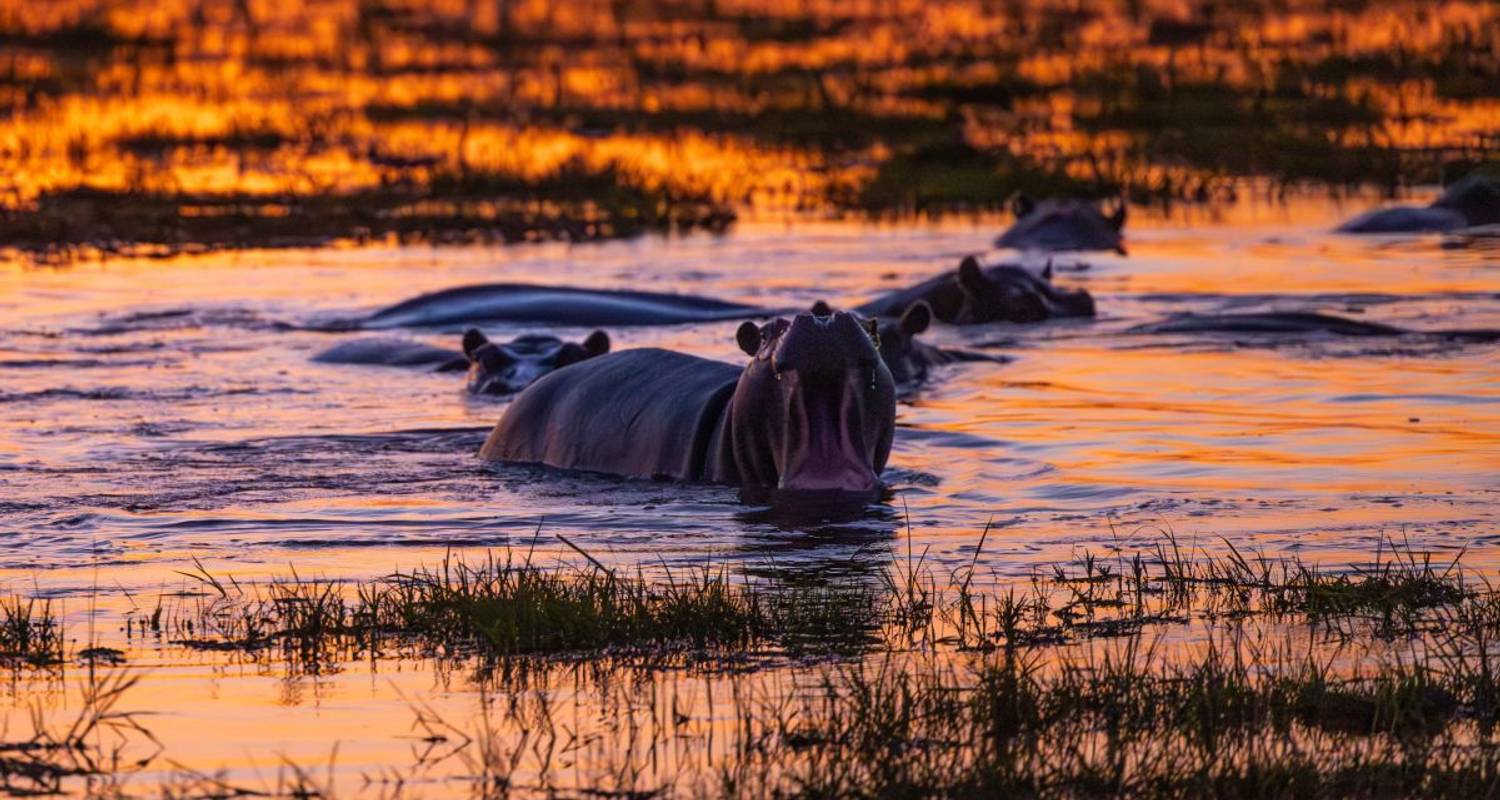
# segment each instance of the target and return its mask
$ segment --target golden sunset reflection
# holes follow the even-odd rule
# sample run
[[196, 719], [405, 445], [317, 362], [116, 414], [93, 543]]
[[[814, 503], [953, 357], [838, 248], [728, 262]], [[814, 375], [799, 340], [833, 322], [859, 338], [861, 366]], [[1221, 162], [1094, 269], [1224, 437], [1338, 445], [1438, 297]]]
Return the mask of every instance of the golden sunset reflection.
[[[1398, 185], [1438, 180], [1450, 167], [1491, 153], [1500, 124], [1495, 65], [1500, 11], [1484, 2], [1386, 3], [1355, 7], [1297, 4], [1289, 11], [1174, 3], [979, 3], [704, 3], [700, 5], [516, 2], [341, 2], [213, 4], [174, 2], [7, 2], [0, 11], [0, 98], [10, 111], [0, 125], [4, 207], [35, 220], [33, 237], [84, 218], [99, 226], [98, 238], [194, 240], [211, 228], [172, 220], [195, 202], [227, 203], [252, 229], [263, 216], [250, 199], [339, 195], [377, 215], [419, 213], [430, 235], [472, 224], [466, 213], [412, 208], [417, 197], [466, 203], [465, 180], [506, 178], [532, 185], [570, 164], [646, 191], [760, 215], [852, 209], [929, 211], [966, 203], [949, 181], [985, 186], [975, 200], [992, 206], [1012, 190], [1067, 184], [1096, 195], [1125, 191], [1140, 199], [1222, 200], [1237, 179], [1252, 176], [1293, 183]], [[76, 196], [78, 190], [149, 197], [160, 232], [143, 234]], [[950, 162], [941, 153], [958, 142], [987, 154], [988, 162]], [[369, 225], [328, 224], [326, 238], [357, 236]]]
[[[1378, 205], [1431, 203], [1458, 176], [1500, 166], [1500, 5], [1492, 0], [852, 0], [0, 0], [0, 678], [0, 793], [127, 797], [840, 797], [889, 766], [883, 796], [1050, 796], [1083, 773], [1109, 787], [1151, 788], [1153, 769], [1193, 772], [1172, 797], [1202, 796], [1208, 770], [1278, 752], [1310, 786], [1365, 766], [1405, 779], [1405, 795], [1482, 796], [1500, 751], [1500, 681], [1482, 677], [1500, 630], [1500, 241], [1492, 224], [1443, 233], [1347, 236], [1335, 226]], [[512, 399], [469, 394], [463, 369], [470, 323], [498, 342], [538, 333], [581, 344], [596, 326], [479, 321], [377, 330], [369, 314], [424, 293], [495, 282], [657, 292], [725, 299], [777, 314], [864, 302], [929, 279], [976, 254], [1094, 297], [1094, 316], [925, 328], [918, 341], [963, 353], [900, 395], [883, 495], [852, 507], [745, 503], [737, 489], [481, 462], [475, 454]], [[631, 606], [595, 629], [577, 597], [539, 625], [520, 599], [431, 603], [471, 614], [468, 628], [408, 623], [456, 565], [509, 560], [593, 581]], [[1018, 193], [1124, 203], [1123, 248], [1053, 254], [996, 248]], [[604, 327], [612, 350], [657, 347], [743, 365], [738, 321]], [[328, 350], [374, 335], [443, 350], [461, 371], [320, 361]], [[1124, 666], [1160, 671], [1159, 696], [1127, 698], [1138, 739], [1089, 693], [1132, 684]], [[1355, 329], [1195, 329], [1165, 322], [1305, 315]], [[650, 604], [620, 580], [685, 591], [663, 632], [631, 616]], [[985, 763], [1024, 764], [1041, 783], [995, 782], [948, 783]], [[1366, 689], [1408, 705], [1364, 715]], [[1399, 759], [1419, 753], [1454, 773], [1434, 777]], [[1260, 707], [1261, 680], [1289, 707]], [[1315, 681], [1274, 683], [1315, 663]], [[858, 715], [888, 739], [859, 740]], [[528, 623], [543, 647], [513, 647]]]

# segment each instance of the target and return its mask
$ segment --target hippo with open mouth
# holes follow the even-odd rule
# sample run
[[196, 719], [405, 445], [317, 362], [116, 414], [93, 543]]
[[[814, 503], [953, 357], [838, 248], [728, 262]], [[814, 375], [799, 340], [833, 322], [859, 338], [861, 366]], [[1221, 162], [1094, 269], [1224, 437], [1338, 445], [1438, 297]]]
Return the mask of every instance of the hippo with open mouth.
[[367, 337], [339, 344], [313, 357], [313, 361], [325, 363], [429, 368], [435, 372], [467, 371], [467, 390], [475, 395], [508, 395], [519, 391], [550, 371], [609, 352], [610, 338], [601, 330], [596, 330], [581, 342], [567, 342], [550, 335], [524, 335], [508, 342], [493, 342], [477, 329], [468, 329], [462, 340], [463, 353], [417, 342], [390, 337]]
[[657, 478], [736, 485], [748, 501], [799, 491], [872, 497], [881, 487], [879, 477], [888, 459], [894, 435], [895, 391], [892, 376], [879, 355], [874, 324], [844, 311], [821, 316], [802, 312], [789, 321], [780, 317], [762, 325], [745, 321], [737, 331], [737, 343], [752, 360], [744, 367], [655, 348], [632, 349], [601, 356], [547, 375], [519, 394], [490, 434], [479, 454], [486, 461], [529, 463], [640, 478]]
[[1126, 255], [1122, 234], [1128, 210], [1122, 201], [1108, 216], [1094, 203], [1078, 199], [1055, 198], [1036, 201], [1024, 193], [1012, 200], [1012, 209], [1016, 222], [995, 241], [995, 247], [1029, 251], [1113, 251]]
[[1500, 224], [1500, 178], [1477, 174], [1470, 174], [1447, 188], [1440, 197], [1426, 207], [1398, 206], [1376, 209], [1359, 215], [1336, 228], [1336, 232], [1358, 234], [1445, 232], [1486, 225]]
[[1096, 313], [1093, 299], [1086, 290], [1060, 290], [1052, 285], [1050, 264], [1038, 275], [1021, 266], [1006, 264], [982, 267], [975, 256], [966, 256], [956, 271], [946, 272], [908, 289], [894, 293], [858, 307], [859, 313], [880, 317], [898, 317], [918, 301], [926, 302], [936, 320], [955, 325], [965, 325], [995, 322], [1038, 322], [1057, 317], [1091, 317]]

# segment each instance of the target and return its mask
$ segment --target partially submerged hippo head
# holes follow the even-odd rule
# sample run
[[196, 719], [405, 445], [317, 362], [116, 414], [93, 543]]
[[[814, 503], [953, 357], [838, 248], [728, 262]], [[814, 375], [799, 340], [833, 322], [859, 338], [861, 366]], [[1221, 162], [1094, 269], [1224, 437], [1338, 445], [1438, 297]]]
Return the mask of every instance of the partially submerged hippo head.
[[1054, 288], [1047, 279], [1051, 277], [1050, 262], [1040, 278], [1017, 265], [1000, 265], [985, 269], [974, 256], [966, 256], [960, 264], [955, 279], [961, 294], [959, 306], [953, 316], [953, 323], [963, 325], [1002, 321], [1017, 322], [1038, 322], [1054, 317], [1094, 317], [1095, 307], [1091, 295], [1083, 290], [1066, 291]]
[[597, 329], [581, 343], [564, 342], [556, 337], [541, 335], [521, 336], [507, 343], [494, 343], [477, 329], [470, 329], [462, 336], [463, 351], [469, 362], [468, 389], [474, 394], [505, 395], [518, 392], [549, 372], [608, 352], [610, 348], [609, 335]]
[[[918, 300], [906, 308], [899, 318], [879, 317], [875, 319], [876, 329], [875, 338], [881, 358], [898, 386], [919, 383], [925, 380], [933, 361], [935, 349], [918, 342], [915, 337], [929, 328], [933, 318], [932, 308], [926, 301]], [[827, 303], [819, 300], [810, 309], [814, 317], [831, 316], [834, 312]]]
[[1476, 173], [1472, 173], [1448, 187], [1440, 197], [1432, 203], [1432, 208], [1447, 209], [1462, 214], [1469, 226], [1500, 224], [1500, 178]]
[[880, 487], [879, 475], [889, 458], [894, 433], [895, 393], [893, 377], [879, 354], [876, 324], [844, 311], [823, 315], [801, 313], [791, 320], [777, 319], [761, 326], [747, 321], [737, 330], [738, 345], [753, 359], [740, 376], [729, 406], [730, 451], [741, 486], [797, 492], [872, 493]]
[[881, 318], [878, 323], [878, 340], [880, 356], [897, 384], [914, 384], [926, 380], [932, 361], [929, 348], [925, 348], [914, 338], [929, 328], [933, 318], [932, 309], [925, 301], [914, 302], [898, 319]]
[[995, 246], [1020, 250], [1072, 251], [1112, 250], [1124, 255], [1126, 251], [1123, 244], [1122, 231], [1127, 215], [1126, 205], [1122, 202], [1107, 215], [1094, 203], [1075, 199], [1048, 199], [1038, 202], [1025, 194], [1018, 194], [1011, 203], [1017, 222], [996, 240]]

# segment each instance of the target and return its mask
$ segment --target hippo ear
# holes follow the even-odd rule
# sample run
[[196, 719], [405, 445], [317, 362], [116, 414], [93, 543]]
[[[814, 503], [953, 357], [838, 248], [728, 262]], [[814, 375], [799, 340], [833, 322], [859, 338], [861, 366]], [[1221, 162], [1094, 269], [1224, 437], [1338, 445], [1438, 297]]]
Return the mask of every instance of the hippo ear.
[[1053, 278], [1053, 260], [1049, 257], [1041, 273], [1042, 278], [1049, 281]]
[[878, 349], [880, 345], [879, 325], [878, 320], [872, 318], [867, 318], [863, 320], [863, 325], [867, 333]]
[[762, 337], [760, 328], [754, 322], [746, 321], [738, 328], [736, 335], [737, 342], [743, 352], [752, 357], [757, 355], [761, 347]]
[[833, 312], [832, 308], [823, 300], [818, 300], [813, 305], [810, 310], [814, 316], [822, 317], [831, 316]]
[[908, 336], [914, 336], [921, 333], [927, 329], [931, 323], [932, 313], [930, 305], [925, 301], [919, 300], [906, 309], [900, 320], [900, 330]]
[[587, 352], [589, 356], [596, 356], [605, 354], [609, 352], [611, 347], [611, 341], [607, 333], [602, 330], [595, 330], [586, 338], [582, 344], [583, 349]]
[[958, 269], [957, 278], [960, 287], [970, 294], [976, 294], [982, 292], [985, 287], [986, 281], [978, 261], [974, 256], [965, 256]]
[[1036, 207], [1035, 201], [1027, 194], [1023, 192], [1015, 195], [1011, 202], [1012, 209], [1014, 216], [1018, 219], [1026, 217], [1034, 211]]
[[553, 367], [559, 369], [588, 359], [594, 355], [585, 349], [585, 347], [576, 343], [566, 342], [558, 350], [553, 361]]
[[1127, 206], [1123, 198], [1114, 212], [1110, 215], [1109, 220], [1110, 224], [1118, 231], [1122, 230], [1127, 218]]
[[487, 338], [480, 330], [473, 328], [469, 328], [464, 334], [462, 340], [462, 347], [465, 355], [472, 360], [476, 351], [490, 342]]

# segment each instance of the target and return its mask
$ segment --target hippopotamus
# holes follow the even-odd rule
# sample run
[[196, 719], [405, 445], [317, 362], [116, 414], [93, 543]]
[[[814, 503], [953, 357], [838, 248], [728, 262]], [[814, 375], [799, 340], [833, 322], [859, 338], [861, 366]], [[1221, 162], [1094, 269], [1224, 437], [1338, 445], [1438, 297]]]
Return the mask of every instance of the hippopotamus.
[[472, 394], [507, 395], [521, 391], [541, 377], [557, 369], [608, 353], [612, 344], [603, 330], [595, 330], [580, 343], [564, 342], [556, 337], [544, 335], [524, 335], [506, 343], [493, 343], [480, 330], [471, 328], [463, 335], [462, 344], [468, 366], [467, 387]]
[[1227, 333], [1250, 334], [1326, 334], [1356, 337], [1386, 337], [1418, 335], [1473, 341], [1500, 341], [1500, 331], [1478, 329], [1468, 330], [1414, 330], [1377, 322], [1368, 322], [1315, 312], [1265, 312], [1261, 313], [1198, 314], [1190, 313], [1175, 315], [1162, 321], [1140, 325], [1130, 329], [1127, 333]]
[[[495, 321], [578, 326], [659, 325], [769, 318], [796, 312], [696, 296], [603, 289], [599, 290], [520, 284], [492, 284], [460, 287], [418, 296], [362, 318], [325, 326], [331, 329], [448, 326]], [[910, 288], [889, 293], [855, 308], [863, 315], [897, 318], [919, 299], [929, 303], [938, 321], [960, 325], [997, 321], [1030, 322], [1057, 316], [1093, 316], [1094, 303], [1086, 291], [1061, 291], [1051, 286], [1051, 264], [1038, 276], [1015, 264], [982, 268], [972, 256], [955, 272], [950, 270]]]
[[624, 476], [735, 485], [747, 500], [803, 492], [866, 496], [877, 493], [894, 436], [895, 392], [893, 378], [877, 352], [874, 323], [843, 311], [821, 316], [803, 312], [789, 320], [779, 317], [763, 324], [745, 321], [736, 332], [737, 344], [752, 359], [744, 367], [658, 348], [631, 349], [597, 357], [547, 375], [519, 394], [490, 433], [479, 454], [486, 461], [519, 462]]
[[908, 289], [899, 291], [857, 307], [859, 313], [880, 317], [898, 317], [918, 301], [925, 302], [936, 319], [948, 324], [965, 325], [1002, 321], [1015, 322], [1037, 322], [1056, 317], [1090, 317], [1096, 315], [1093, 299], [1086, 290], [1060, 290], [1052, 286], [1050, 263], [1039, 276], [1018, 265], [1005, 264], [983, 267], [972, 254], [962, 260], [957, 270], [943, 273]]
[[409, 367], [429, 367], [434, 371], [444, 372], [468, 369], [469, 361], [462, 353], [449, 349], [392, 337], [367, 337], [338, 344], [314, 356], [312, 361], [324, 363]]
[[522, 284], [487, 284], [453, 288], [421, 295], [342, 326], [377, 330], [400, 327], [433, 327], [486, 322], [505, 322], [576, 326], [660, 325], [742, 319], [769, 316], [776, 312], [749, 305], [687, 295], [619, 290], [604, 290]]
[[1500, 178], [1472, 173], [1447, 188], [1440, 197], [1426, 207], [1400, 206], [1377, 209], [1361, 214], [1339, 226], [1336, 232], [1361, 234], [1394, 233], [1448, 232], [1466, 228], [1500, 223]]
[[[930, 371], [936, 367], [955, 363], [985, 361], [993, 363], [1009, 363], [1012, 358], [959, 349], [937, 347], [920, 341], [916, 337], [928, 329], [933, 319], [931, 307], [924, 301], [918, 300], [906, 309], [899, 318], [883, 317], [876, 318], [877, 344], [883, 362], [891, 372], [900, 396], [907, 394], [927, 381]], [[812, 307], [813, 316], [823, 316], [833, 313], [826, 303], [820, 301]]]
[[508, 342], [493, 342], [477, 329], [468, 329], [462, 339], [463, 352], [391, 337], [369, 337], [341, 343], [313, 357], [314, 362], [409, 367], [427, 367], [436, 372], [467, 371], [467, 389], [472, 393], [482, 395], [508, 395], [519, 391], [543, 375], [556, 369], [608, 352], [611, 341], [606, 333], [597, 329], [581, 343], [565, 342], [557, 337], [544, 335], [525, 335]]
[[995, 247], [1034, 251], [1081, 251], [1112, 250], [1124, 255], [1126, 251], [1122, 240], [1122, 230], [1128, 213], [1123, 200], [1108, 216], [1093, 202], [1074, 199], [1053, 198], [1037, 202], [1023, 192], [1013, 199], [1012, 208], [1016, 222], [995, 241]]

